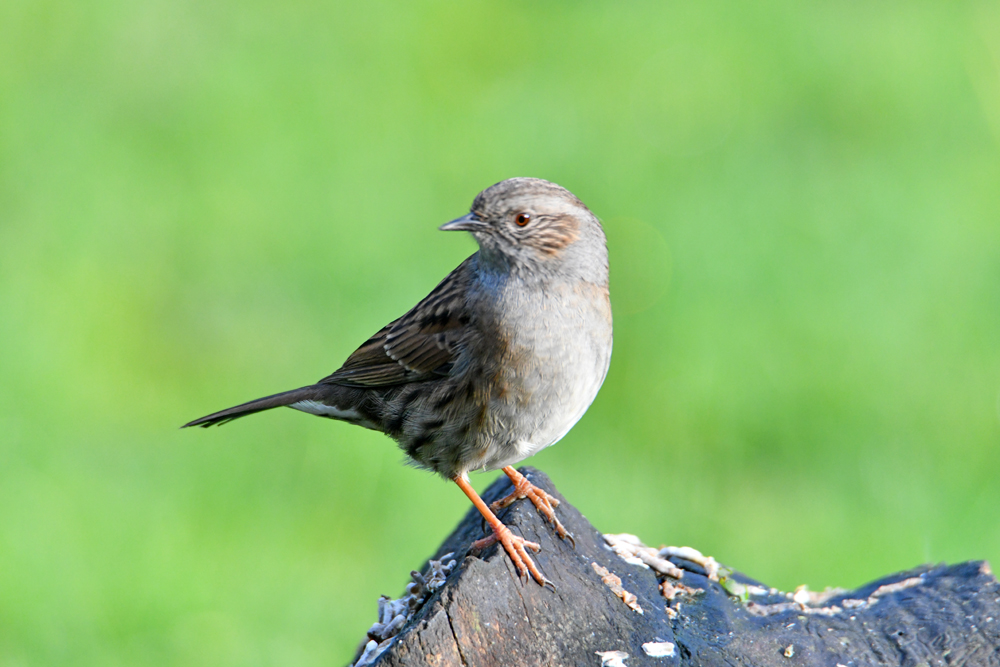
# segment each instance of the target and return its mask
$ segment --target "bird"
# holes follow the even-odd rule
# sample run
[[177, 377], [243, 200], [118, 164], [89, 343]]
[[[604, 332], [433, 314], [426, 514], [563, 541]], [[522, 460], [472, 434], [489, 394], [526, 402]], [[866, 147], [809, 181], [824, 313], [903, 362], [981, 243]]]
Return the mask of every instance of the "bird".
[[[529, 482], [512, 465], [561, 440], [593, 403], [609, 369], [613, 343], [607, 241], [600, 221], [574, 194], [553, 182], [517, 176], [494, 184], [475, 196], [469, 213], [440, 226], [439, 230], [471, 232], [479, 248], [410, 310], [382, 328], [350, 355], [339, 369], [316, 383], [255, 400], [193, 420], [182, 427], [207, 427], [280, 406], [377, 430], [395, 440], [413, 465], [454, 481], [482, 515], [492, 532], [470, 546], [474, 551], [500, 542], [523, 579], [550, 585], [527, 551], [538, 553], [540, 546], [515, 534], [495, 516], [502, 508], [527, 497], [562, 538], [572, 540], [554, 512], [559, 500]], [[502, 470], [515, 486], [512, 494], [488, 507], [469, 483], [469, 472]]]

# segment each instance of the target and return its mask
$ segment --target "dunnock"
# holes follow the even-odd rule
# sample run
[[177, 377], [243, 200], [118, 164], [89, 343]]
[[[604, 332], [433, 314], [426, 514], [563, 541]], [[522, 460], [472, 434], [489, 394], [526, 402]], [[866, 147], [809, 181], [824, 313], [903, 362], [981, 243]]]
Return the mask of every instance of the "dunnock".
[[[612, 319], [608, 288], [608, 260], [605, 235], [599, 221], [577, 197], [555, 183], [533, 178], [511, 178], [490, 187], [475, 197], [470, 213], [444, 225], [440, 229], [472, 232], [480, 247], [409, 312], [384, 327], [352, 354], [338, 371], [314, 384], [253, 401], [194, 420], [184, 426], [210, 426], [281, 405], [378, 430], [392, 437], [417, 465], [457, 482], [492, 528], [493, 534], [473, 544], [480, 548], [499, 540], [522, 575], [546, 582], [526, 550], [538, 551], [538, 544], [517, 537], [493, 513], [520, 498], [529, 498], [563, 538], [568, 536], [553, 510], [559, 501], [527, 481], [511, 465], [559, 441], [581, 417], [595, 398], [608, 370], [612, 348]], [[468, 483], [469, 471], [502, 469], [516, 486], [513, 494], [493, 505], [493, 512]]]

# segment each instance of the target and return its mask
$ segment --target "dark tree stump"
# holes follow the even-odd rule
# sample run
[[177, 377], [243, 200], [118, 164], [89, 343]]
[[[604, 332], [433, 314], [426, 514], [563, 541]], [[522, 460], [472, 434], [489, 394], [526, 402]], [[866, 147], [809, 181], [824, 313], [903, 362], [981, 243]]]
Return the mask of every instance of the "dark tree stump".
[[[484, 523], [473, 508], [439, 549], [434, 559], [453, 551], [456, 564], [441, 587], [435, 590], [370, 664], [443, 666], [602, 665], [598, 652], [622, 651], [625, 666], [728, 665], [821, 665], [825, 667], [872, 665], [1000, 665], [1000, 586], [985, 561], [921, 567], [882, 578], [854, 591], [837, 593], [816, 604], [798, 604], [781, 592], [757, 590], [746, 600], [727, 591], [741, 592], [739, 583], [763, 586], [736, 572], [729, 576], [725, 587], [688, 567], [680, 582], [624, 560], [607, 547], [603, 538], [575, 508], [564, 501], [544, 474], [532, 468], [521, 470], [531, 481], [563, 500], [557, 513], [576, 541], [576, 547], [559, 539], [527, 500], [516, 503], [499, 517], [516, 533], [542, 545], [534, 559], [556, 590], [520, 581], [508, 557], [495, 546], [478, 555], [467, 555], [468, 544], [484, 535]], [[634, 595], [642, 613], [633, 610], [604, 583], [594, 564], [620, 577], [622, 588]], [[511, 492], [511, 483], [502, 476], [483, 495], [488, 503]], [[681, 593], [668, 602], [660, 589], [663, 580], [703, 592]], [[642, 647], [649, 642], [673, 646], [672, 656], [652, 658]]]

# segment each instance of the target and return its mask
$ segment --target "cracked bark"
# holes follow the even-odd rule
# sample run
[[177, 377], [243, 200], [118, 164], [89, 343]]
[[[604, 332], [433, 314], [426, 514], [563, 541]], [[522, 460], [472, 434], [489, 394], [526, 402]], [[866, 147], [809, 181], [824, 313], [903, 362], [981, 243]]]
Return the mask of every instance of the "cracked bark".
[[[601, 665], [596, 651], [622, 651], [628, 654], [625, 665], [756, 665], [877, 666], [1000, 665], [1000, 586], [984, 561], [922, 567], [882, 578], [856, 590], [835, 595], [823, 603], [828, 615], [793, 605], [781, 594], [751, 595], [752, 606], [728, 594], [719, 584], [691, 571], [684, 571], [683, 585], [705, 590], [697, 595], [680, 595], [669, 603], [658, 590], [662, 577], [640, 566], [627, 563], [606, 547], [600, 533], [561, 497], [544, 474], [528, 467], [520, 470], [534, 483], [563, 501], [558, 510], [562, 522], [576, 537], [576, 549], [558, 538], [529, 502], [518, 501], [499, 516], [515, 533], [540, 544], [543, 551], [533, 556], [542, 571], [555, 583], [556, 592], [518, 580], [502, 550], [495, 546], [476, 556], [466, 554], [469, 543], [483, 536], [481, 518], [472, 509], [432, 558], [454, 551], [458, 564], [445, 583], [410, 620], [373, 664], [384, 666], [419, 665], [481, 667], [516, 665]], [[634, 612], [602, 582], [591, 563], [605, 567], [622, 580], [622, 586], [637, 597], [643, 613]], [[482, 495], [488, 503], [510, 493], [511, 483], [502, 476]], [[672, 642], [673, 656], [649, 657], [641, 646], [648, 642]], [[736, 572], [731, 578], [747, 584], [762, 585]], [[917, 583], [899, 584], [917, 576]]]
[[468, 667], [468, 664], [462, 652], [461, 645], [459, 642], [453, 626], [451, 618], [446, 609], [443, 610], [443, 614], [444, 612], [453, 640], [454, 638], [456, 650], [459, 656], [461, 667]]

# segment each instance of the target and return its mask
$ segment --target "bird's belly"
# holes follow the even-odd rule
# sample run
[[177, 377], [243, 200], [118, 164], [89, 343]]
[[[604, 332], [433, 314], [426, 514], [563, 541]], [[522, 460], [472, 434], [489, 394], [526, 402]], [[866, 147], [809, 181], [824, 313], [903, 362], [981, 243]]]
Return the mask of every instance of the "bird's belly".
[[562, 439], [581, 418], [595, 398], [605, 378], [610, 362], [610, 330], [590, 322], [585, 335], [580, 335], [581, 329], [565, 332], [565, 336], [547, 334], [544, 341], [531, 341], [531, 363], [517, 365], [520, 371], [509, 376], [509, 386], [517, 388], [510, 395], [494, 400], [492, 407], [498, 417], [497, 422], [507, 426], [506, 446], [494, 448], [481, 464], [484, 469], [494, 469], [510, 465], [534, 454]]
[[557, 382], [539, 392], [535, 392], [531, 402], [535, 404], [535, 408], [543, 417], [533, 424], [534, 430], [526, 437], [540, 449], [559, 441], [584, 414], [595, 398], [604, 378], [598, 359], [593, 356], [586, 358], [578, 356], [575, 362], [587, 368], [587, 372], [567, 373], [557, 378]]
[[507, 432], [488, 440], [493, 444], [484, 449], [482, 458], [476, 468], [484, 470], [495, 470], [513, 464], [531, 456], [561, 440], [580, 419], [589, 407], [598, 392], [603, 375], [586, 377], [578, 377], [564, 385], [530, 401], [519, 410], [506, 406], [495, 410], [500, 413], [497, 421], [508, 427]]

